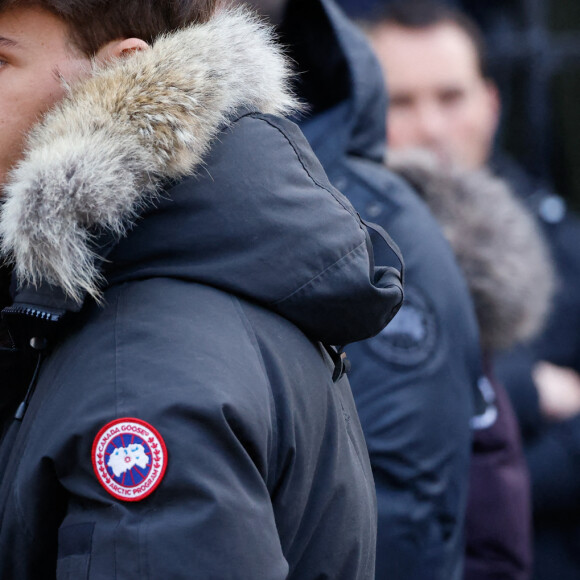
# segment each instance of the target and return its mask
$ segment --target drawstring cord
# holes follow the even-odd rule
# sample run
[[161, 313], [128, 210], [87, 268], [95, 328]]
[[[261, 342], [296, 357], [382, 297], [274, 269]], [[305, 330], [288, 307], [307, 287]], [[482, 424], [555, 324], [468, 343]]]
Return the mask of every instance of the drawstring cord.
[[43, 358], [43, 353], [38, 351], [38, 356], [34, 372], [30, 382], [28, 386], [24, 400], [20, 404], [13, 418], [18, 421], [22, 421], [27, 409], [31, 398], [34, 392], [41, 366]]

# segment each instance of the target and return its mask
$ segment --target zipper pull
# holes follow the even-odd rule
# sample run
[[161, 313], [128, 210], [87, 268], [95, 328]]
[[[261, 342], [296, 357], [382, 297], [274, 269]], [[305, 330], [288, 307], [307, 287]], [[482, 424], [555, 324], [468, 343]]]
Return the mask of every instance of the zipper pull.
[[23, 419], [34, 391], [42, 362], [44, 358], [44, 352], [47, 346], [47, 341], [43, 338], [35, 337], [30, 340], [30, 347], [38, 353], [34, 372], [26, 392], [25, 397], [18, 407], [14, 416], [14, 419], [21, 422]]

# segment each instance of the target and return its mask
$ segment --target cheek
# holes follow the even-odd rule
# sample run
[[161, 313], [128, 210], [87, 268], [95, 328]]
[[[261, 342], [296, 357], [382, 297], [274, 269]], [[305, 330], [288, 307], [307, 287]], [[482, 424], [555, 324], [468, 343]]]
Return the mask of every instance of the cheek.
[[61, 59], [56, 66], [53, 62], [45, 65], [32, 80], [30, 104], [29, 109], [35, 112], [36, 119], [38, 119], [58, 102], [64, 98], [66, 90], [63, 84], [73, 84], [82, 77], [87, 69], [87, 60]]
[[91, 72], [91, 64], [89, 59], [85, 57], [79, 57], [77, 58], [70, 58], [60, 64], [58, 71], [61, 77], [70, 85], [87, 78]]
[[49, 110], [52, 106], [63, 98], [65, 94], [65, 90], [60, 80], [57, 76], [58, 72], [54, 71], [50, 76], [45, 77], [43, 82], [38, 85], [33, 105], [37, 110], [39, 116], [40, 116]]
[[475, 169], [486, 163], [493, 138], [494, 130], [493, 119], [484, 111], [478, 108], [467, 111], [456, 119], [455, 128], [452, 132], [454, 141], [454, 147], [457, 157], [464, 166]]
[[8, 172], [22, 156], [26, 140], [26, 136], [34, 125], [38, 123], [44, 113], [63, 97], [65, 92], [59, 81], [52, 75], [43, 74], [29, 75], [15, 75], [11, 76], [8, 90], [0, 89], [0, 184], [4, 182]]
[[387, 121], [387, 137], [389, 146], [395, 147], [403, 147], [416, 145], [417, 136], [416, 135], [416, 122], [412, 114], [408, 111], [402, 111], [394, 109], [388, 112]]
[[90, 68], [88, 59], [73, 59], [59, 53], [55, 55], [47, 52], [51, 58], [34, 62], [33, 66], [25, 66], [21, 65], [8, 67], [2, 70], [2, 81], [0, 85], [0, 187], [5, 180], [7, 173], [22, 156], [27, 135], [33, 126], [38, 123], [46, 112], [66, 95], [60, 76], [68, 82], [73, 82], [83, 76]]
[[13, 95], [13, 101], [19, 104], [12, 122], [20, 125], [22, 130], [26, 131], [42, 118], [42, 115], [64, 96], [65, 91], [60, 82], [53, 74], [43, 70], [41, 73], [35, 75], [31, 74], [26, 78], [17, 79], [19, 82], [14, 84]]
[[488, 135], [493, 133], [495, 126], [492, 112], [490, 107], [484, 98], [480, 96], [466, 102], [462, 108], [458, 117], [458, 126], [460, 131], [466, 136], [477, 141], [487, 140]]

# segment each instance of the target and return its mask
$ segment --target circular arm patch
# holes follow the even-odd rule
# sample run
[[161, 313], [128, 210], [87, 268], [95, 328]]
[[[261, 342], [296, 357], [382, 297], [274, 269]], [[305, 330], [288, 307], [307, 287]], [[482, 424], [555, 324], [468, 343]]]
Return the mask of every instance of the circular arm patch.
[[107, 424], [99, 432], [95, 438], [92, 449], [92, 462], [97, 479], [107, 492], [116, 498], [125, 501], [139, 501], [150, 495], [162, 481], [167, 467], [167, 450], [164, 442], [157, 430], [144, 421], [134, 418], [121, 418]]
[[407, 284], [405, 291], [404, 303], [393, 319], [377, 336], [370, 339], [364, 344], [382, 361], [405, 367], [416, 367], [432, 359], [433, 354], [438, 345], [439, 326], [435, 310], [430, 301], [419, 288]]

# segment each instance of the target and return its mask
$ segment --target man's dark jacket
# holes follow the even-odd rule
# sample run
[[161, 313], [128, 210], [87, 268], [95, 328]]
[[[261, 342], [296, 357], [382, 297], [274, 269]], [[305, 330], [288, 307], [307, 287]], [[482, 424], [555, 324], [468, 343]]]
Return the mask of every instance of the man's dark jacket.
[[402, 250], [406, 266], [405, 304], [389, 328], [373, 339], [346, 348], [352, 364], [350, 379], [371, 458], [376, 483], [379, 517], [376, 578], [390, 580], [448, 580], [460, 578], [463, 555], [463, 524], [466, 504], [471, 437], [469, 424], [473, 411], [473, 391], [481, 372], [477, 324], [466, 285], [449, 248], [427, 208], [408, 186], [388, 172], [383, 165], [386, 97], [380, 69], [366, 42], [331, 2], [316, 0], [291, 0], [280, 34], [301, 74], [298, 92], [311, 108], [301, 127], [333, 183], [344, 192], [362, 216], [385, 227]]
[[[15, 344], [3, 349], [1, 359], [19, 361], [19, 352], [42, 362], [19, 406], [0, 446], [0, 578], [9, 580], [70, 579], [297, 579], [370, 580], [374, 575], [376, 504], [369, 461], [348, 381], [341, 376], [341, 360], [330, 347], [379, 333], [403, 299], [397, 270], [373, 267], [367, 231], [347, 200], [332, 187], [297, 127], [278, 116], [293, 104], [284, 89], [285, 65], [264, 27], [236, 11], [161, 39], [150, 50], [111, 65], [83, 83], [33, 131], [27, 156], [12, 175], [0, 217], [4, 251], [11, 255], [20, 287], [3, 317]], [[138, 450], [154, 458], [157, 487], [148, 496], [138, 478], [149, 462]], [[142, 439], [115, 439], [113, 428], [121, 418]], [[132, 466], [119, 469], [109, 438]]]
[[537, 182], [508, 157], [497, 155], [492, 161], [492, 169], [507, 180], [536, 215], [552, 254], [559, 284], [553, 305], [553, 310], [543, 333], [531, 344], [506, 353], [498, 365], [498, 373], [508, 390], [516, 411], [524, 439], [525, 450], [531, 477], [534, 521], [534, 579], [539, 580], [551, 579], [572, 580], [580, 577], [580, 415], [558, 422], [545, 421], [541, 416], [537, 392], [532, 377], [532, 370], [535, 363], [541, 359], [580, 373], [580, 257], [580, 220], [567, 206], [563, 199]]

